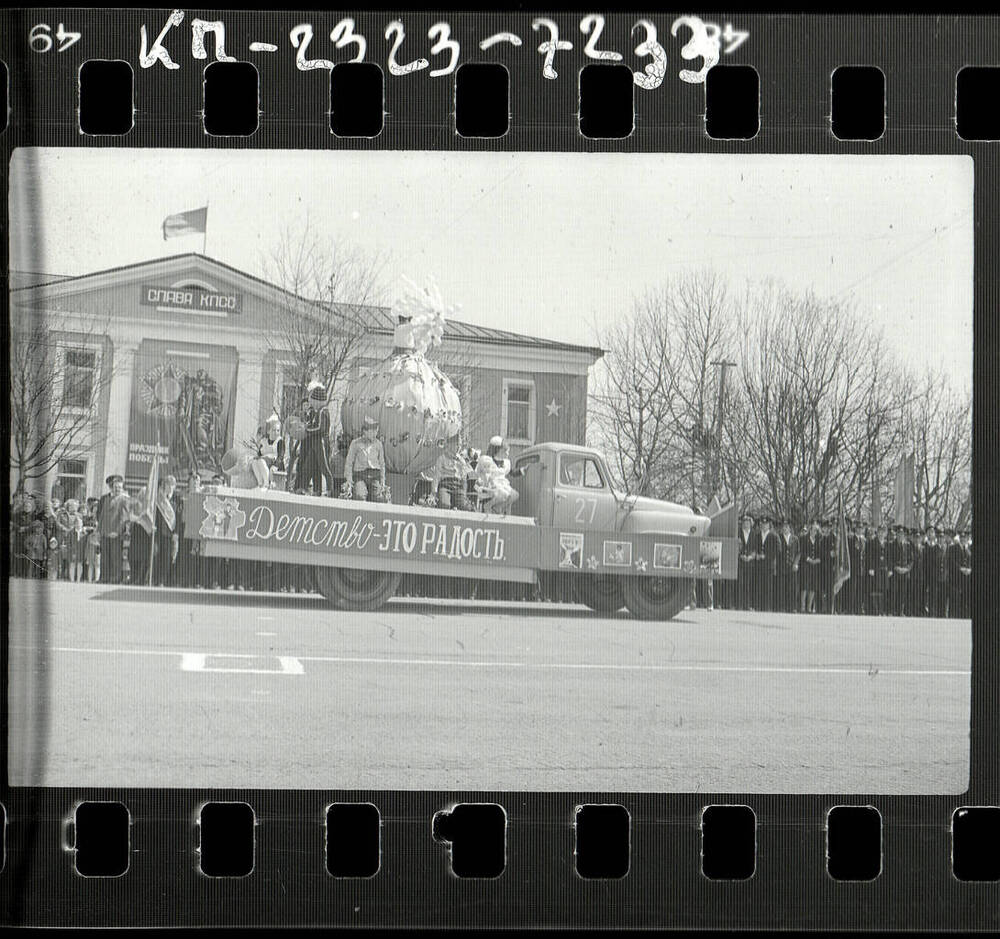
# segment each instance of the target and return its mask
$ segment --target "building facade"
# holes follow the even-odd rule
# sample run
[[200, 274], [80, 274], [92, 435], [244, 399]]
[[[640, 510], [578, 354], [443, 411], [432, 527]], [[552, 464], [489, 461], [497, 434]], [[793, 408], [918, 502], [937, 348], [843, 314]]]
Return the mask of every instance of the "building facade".
[[[275, 310], [299, 303], [308, 317], [310, 304], [262, 280], [204, 255], [185, 254], [72, 277], [11, 273], [11, 341], [42, 324], [53, 347], [54, 393], [69, 420], [77, 408], [88, 408], [86, 429], [61, 449], [59, 462], [45, 478], [28, 482], [27, 489], [48, 493], [57, 481], [64, 498], [101, 493], [105, 476], [122, 472], [130, 489], [145, 483], [154, 457], [184, 473], [183, 467], [211, 468], [234, 441], [250, 440], [271, 411], [285, 412], [303, 395], [294, 355], [275, 326]], [[540, 339], [454, 320], [447, 324], [444, 341], [433, 355], [461, 392], [466, 443], [483, 448], [494, 433], [506, 436], [515, 452], [530, 443], [557, 440], [579, 444], [585, 442], [589, 369], [602, 354], [600, 349]], [[338, 401], [352, 373], [391, 354], [393, 321], [388, 309], [368, 306], [364, 351], [347, 362], [330, 411], [336, 431], [339, 427]], [[12, 451], [12, 491], [19, 484]]]

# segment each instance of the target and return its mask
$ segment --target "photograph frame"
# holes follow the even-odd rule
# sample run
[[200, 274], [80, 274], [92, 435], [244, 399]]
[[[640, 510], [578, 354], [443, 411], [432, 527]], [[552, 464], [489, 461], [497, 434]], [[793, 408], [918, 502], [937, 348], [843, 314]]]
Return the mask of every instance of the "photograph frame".
[[[328, 788], [277, 790], [252, 788], [10, 787], [0, 790], [6, 856], [0, 886], [12, 925], [231, 925], [235, 902], [245, 923], [280, 925], [467, 925], [647, 928], [739, 926], [754, 929], [811, 927], [821, 916], [826, 927], [863, 931], [876, 919], [904, 929], [981, 930], [990, 927], [988, 910], [973, 900], [991, 886], [955, 877], [956, 812], [998, 805], [1000, 638], [992, 628], [991, 552], [979, 550], [974, 559], [968, 785], [962, 793], [903, 795], [875, 792], [864, 797], [881, 815], [884, 864], [874, 885], [845, 888], [827, 873], [825, 821], [831, 804], [856, 804], [858, 792], [763, 793], [643, 792], [344, 789], [331, 774]], [[651, 14], [667, 53], [666, 77], [656, 97], [634, 89], [635, 125], [628, 138], [588, 140], [580, 136], [578, 71], [591, 63], [579, 25], [586, 12], [550, 14], [571, 51], [551, 39], [559, 81], [543, 73], [546, 56], [532, 49], [549, 31], [520, 10], [480, 15], [404, 11], [398, 63], [429, 57], [429, 69], [390, 73], [382, 40], [391, 15], [360, 10], [354, 24], [384, 66], [385, 125], [379, 137], [335, 140], [328, 125], [330, 83], [296, 65], [296, 50], [283, 40], [300, 20], [283, 13], [224, 12], [227, 48], [245, 60], [250, 41], [282, 43], [278, 54], [258, 57], [264, 118], [252, 139], [226, 141], [206, 135], [198, 114], [205, 64], [190, 57], [190, 20], [165, 29], [164, 44], [181, 68], [140, 64], [136, 53], [141, 26], [152, 41], [164, 25], [135, 10], [111, 18], [98, 11], [80, 11], [66, 26], [87, 36], [60, 55], [52, 22], [50, 55], [24, 43], [21, 17], [0, 36], [0, 58], [10, 69], [8, 124], [0, 139], [8, 174], [12, 152], [27, 144], [71, 149], [107, 146], [79, 131], [79, 67], [86, 58], [132, 59], [138, 112], [123, 147], [301, 149], [401, 150], [548, 150], [578, 152], [764, 153], [961, 155], [974, 160], [976, 238], [971, 276], [974, 294], [973, 480], [984, 479], [996, 460], [996, 445], [982, 416], [993, 408], [993, 364], [1000, 354], [997, 325], [982, 311], [996, 308], [1000, 279], [986, 246], [999, 218], [1000, 157], [991, 143], [956, 134], [957, 77], [963, 68], [989, 65], [977, 50], [1000, 43], [1000, 25], [985, 18], [962, 16], [934, 23], [912, 17], [806, 16], [786, 18], [733, 13], [732, 27], [749, 35], [721, 64], [753, 66], [758, 75], [759, 130], [746, 139], [708, 137], [706, 91], [701, 83], [679, 80], [677, 70], [701, 64], [681, 61], [669, 15]], [[482, 56], [502, 63], [512, 78], [511, 125], [506, 136], [490, 141], [456, 136], [452, 79], [427, 76], [449, 56], [429, 53], [428, 30], [446, 20], [466, 62], [484, 37], [508, 31], [524, 40], [521, 48], [500, 41]], [[349, 910], [332, 891], [318, 890], [323, 808], [335, 802], [371, 802], [386, 827], [378, 878], [353, 885], [358, 898]], [[574, 807], [587, 802], [623, 805], [632, 816], [629, 871], [614, 909], [598, 909], [569, 862]], [[448, 846], [431, 837], [431, 818], [464, 802], [492, 802], [505, 807], [507, 852], [504, 875], [488, 884], [456, 877], [448, 867]], [[73, 876], [66, 824], [81, 799], [126, 803], [131, 818], [129, 875], [112, 894], [103, 880]], [[260, 823], [252, 879], [205, 882], [197, 870], [196, 811], [206, 801], [247, 800]], [[747, 804], [756, 816], [757, 861], [751, 881], [723, 893], [699, 869], [704, 834], [695, 821], [707, 804]], [[837, 139], [830, 127], [830, 78], [836, 67], [871, 60], [885, 70], [884, 135], [871, 141]], [[976, 485], [970, 499], [970, 523], [977, 545], [988, 546], [998, 513], [984, 486]], [[608, 13], [599, 45], [618, 50], [634, 68], [630, 31], [639, 17]], [[309, 57], [345, 55], [325, 38], [333, 24], [316, 13], [300, 15], [316, 29]], [[690, 888], [683, 896], [656, 888], [662, 869], [683, 871]], [[293, 107], [318, 119], [297, 123], [275, 119]], [[747, 890], [773, 898], [768, 905], [745, 904]], [[9, 701], [4, 701], [2, 724], [9, 735]], [[143, 102], [161, 102], [156, 115]]]

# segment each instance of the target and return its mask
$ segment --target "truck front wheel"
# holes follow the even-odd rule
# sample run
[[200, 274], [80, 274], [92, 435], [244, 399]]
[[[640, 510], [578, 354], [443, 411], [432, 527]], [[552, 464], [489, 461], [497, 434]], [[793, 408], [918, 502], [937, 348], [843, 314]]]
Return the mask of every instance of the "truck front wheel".
[[622, 578], [612, 575], [603, 575], [581, 574], [574, 577], [574, 593], [578, 602], [599, 613], [615, 613], [625, 605], [625, 599], [622, 587]]
[[395, 594], [402, 576], [401, 572], [393, 572], [317, 566], [314, 571], [317, 589], [332, 604], [342, 609], [361, 610], [374, 610], [382, 606]]
[[665, 620], [671, 619], [686, 606], [690, 599], [692, 591], [692, 582], [690, 578], [670, 578], [631, 576], [622, 579], [625, 604], [630, 612], [638, 619]]

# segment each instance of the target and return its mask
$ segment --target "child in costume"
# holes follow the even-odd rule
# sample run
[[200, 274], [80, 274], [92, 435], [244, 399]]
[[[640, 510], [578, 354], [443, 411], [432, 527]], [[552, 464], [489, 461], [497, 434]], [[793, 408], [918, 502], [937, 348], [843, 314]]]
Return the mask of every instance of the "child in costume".
[[481, 455], [477, 463], [477, 481], [480, 489], [487, 498], [483, 508], [487, 511], [502, 514], [508, 514], [519, 496], [509, 483], [510, 464], [503, 438], [495, 435], [491, 440], [486, 453]]
[[378, 501], [384, 497], [386, 469], [386, 461], [382, 441], [378, 439], [378, 422], [368, 416], [364, 418], [362, 435], [351, 442], [345, 460], [345, 495], [359, 501]]
[[319, 381], [311, 381], [308, 387], [308, 404], [302, 416], [305, 426], [305, 434], [301, 442], [297, 478], [297, 488], [308, 489], [311, 484], [314, 495], [322, 495], [325, 480], [328, 495], [333, 496], [333, 476], [328, 459], [328, 443], [331, 426], [329, 411], [326, 406], [327, 400], [326, 388]]
[[473, 471], [466, 459], [463, 446], [460, 438], [456, 438], [439, 457], [433, 468], [432, 479], [432, 490], [436, 495], [438, 505], [442, 508], [451, 508], [467, 511], [471, 509], [466, 490], [466, 481]]
[[45, 523], [40, 519], [32, 522], [26, 541], [25, 547], [28, 560], [28, 577], [38, 579], [44, 576], [47, 542], [45, 534]]
[[84, 527], [83, 516], [77, 513], [73, 517], [73, 526], [67, 535], [67, 556], [69, 579], [74, 582], [83, 581], [83, 564], [88, 538], [88, 533]]
[[281, 434], [281, 423], [277, 413], [272, 413], [265, 423], [264, 427], [258, 430], [257, 439], [257, 449], [260, 457], [264, 462], [269, 472], [268, 487], [274, 487], [275, 474], [284, 472], [285, 441]]

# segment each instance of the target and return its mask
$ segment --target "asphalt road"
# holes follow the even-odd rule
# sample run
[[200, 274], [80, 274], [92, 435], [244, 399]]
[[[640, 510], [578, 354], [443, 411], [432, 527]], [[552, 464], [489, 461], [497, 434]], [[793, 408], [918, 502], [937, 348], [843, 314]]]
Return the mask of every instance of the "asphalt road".
[[970, 621], [928, 620], [690, 611], [665, 624], [603, 617], [582, 608], [550, 605], [394, 600], [382, 611], [363, 614], [331, 611], [320, 598], [11, 581], [10, 588], [10, 782], [15, 785], [316, 788], [918, 793], [961, 793], [968, 785], [971, 634]]

